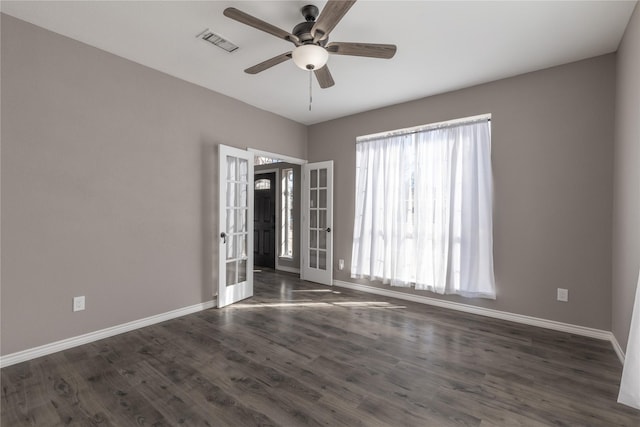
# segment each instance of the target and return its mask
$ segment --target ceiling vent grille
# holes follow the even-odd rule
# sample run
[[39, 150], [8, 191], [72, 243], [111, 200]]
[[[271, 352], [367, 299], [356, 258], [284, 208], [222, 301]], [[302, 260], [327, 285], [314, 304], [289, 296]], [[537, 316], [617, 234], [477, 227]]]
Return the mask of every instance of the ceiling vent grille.
[[220, 36], [220, 35], [216, 34], [209, 29], [206, 29], [196, 36], [226, 51], [231, 53], [238, 49], [238, 46]]

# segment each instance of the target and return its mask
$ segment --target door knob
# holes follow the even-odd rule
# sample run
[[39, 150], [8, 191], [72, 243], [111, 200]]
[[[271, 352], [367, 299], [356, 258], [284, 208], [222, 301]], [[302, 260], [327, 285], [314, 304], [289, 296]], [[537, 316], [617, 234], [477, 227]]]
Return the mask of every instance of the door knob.
[[223, 239], [223, 243], [226, 244], [226, 238], [227, 234], [225, 232], [221, 232], [220, 235], [220, 237]]
[[329, 233], [331, 232], [331, 228], [329, 226], [328, 229], [327, 227], [325, 231]]

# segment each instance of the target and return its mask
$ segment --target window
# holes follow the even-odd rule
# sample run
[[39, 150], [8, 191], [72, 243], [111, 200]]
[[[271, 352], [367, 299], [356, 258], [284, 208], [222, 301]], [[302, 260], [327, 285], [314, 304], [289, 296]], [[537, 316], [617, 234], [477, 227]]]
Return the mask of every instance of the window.
[[272, 158], [263, 156], [255, 156], [254, 160], [254, 164], [257, 165], [262, 165], [278, 163], [282, 161], [282, 160]]
[[259, 179], [255, 181], [255, 190], [269, 190], [271, 187], [271, 181], [268, 179]]
[[281, 184], [281, 222], [280, 245], [280, 256], [289, 258], [293, 257], [293, 241], [294, 219], [293, 215], [294, 181], [294, 174], [292, 168], [282, 169]]
[[417, 289], [475, 297], [495, 298], [492, 237], [492, 183], [490, 157], [491, 143], [490, 115], [358, 138], [356, 149], [356, 201], [351, 276], [379, 280], [394, 286], [413, 286]]

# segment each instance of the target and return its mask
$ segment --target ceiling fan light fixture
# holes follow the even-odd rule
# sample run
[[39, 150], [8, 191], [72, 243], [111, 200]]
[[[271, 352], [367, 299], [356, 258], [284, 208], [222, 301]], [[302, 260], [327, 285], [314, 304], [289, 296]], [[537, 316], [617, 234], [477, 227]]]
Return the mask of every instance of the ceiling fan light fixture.
[[318, 45], [310, 44], [299, 46], [292, 51], [292, 58], [295, 64], [300, 68], [304, 70], [316, 70], [322, 68], [327, 62], [329, 54], [324, 48]]

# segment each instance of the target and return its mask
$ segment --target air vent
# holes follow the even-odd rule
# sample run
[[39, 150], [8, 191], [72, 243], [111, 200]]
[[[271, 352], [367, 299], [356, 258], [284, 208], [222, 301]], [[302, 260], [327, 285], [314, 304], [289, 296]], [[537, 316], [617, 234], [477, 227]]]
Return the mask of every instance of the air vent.
[[225, 39], [219, 35], [214, 33], [210, 29], [206, 29], [200, 33], [197, 37], [209, 42], [214, 45], [228, 52], [233, 52], [238, 49], [238, 46]]

